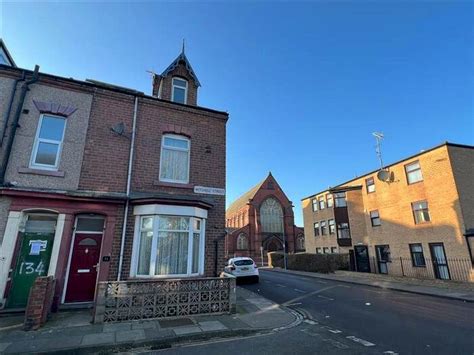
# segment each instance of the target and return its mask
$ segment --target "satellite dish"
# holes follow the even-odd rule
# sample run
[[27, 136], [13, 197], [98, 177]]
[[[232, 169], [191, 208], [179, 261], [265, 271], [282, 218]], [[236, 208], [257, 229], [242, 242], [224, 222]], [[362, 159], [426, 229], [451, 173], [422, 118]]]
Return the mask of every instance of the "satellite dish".
[[111, 130], [115, 133], [119, 135], [123, 135], [125, 130], [125, 126], [123, 122], [120, 122], [112, 127]]
[[377, 174], [377, 178], [381, 181], [386, 182], [390, 182], [393, 180], [393, 176], [391, 172], [387, 170], [380, 170]]

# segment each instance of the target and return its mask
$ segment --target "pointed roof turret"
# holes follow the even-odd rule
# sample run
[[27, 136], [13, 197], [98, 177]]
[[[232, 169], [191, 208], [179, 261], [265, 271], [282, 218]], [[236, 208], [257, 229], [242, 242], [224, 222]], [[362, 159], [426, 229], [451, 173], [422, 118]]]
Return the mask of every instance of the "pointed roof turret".
[[165, 77], [171, 72], [182, 62], [184, 63], [185, 67], [189, 74], [193, 79], [197, 87], [200, 87], [201, 85], [192, 67], [185, 54], [185, 43], [183, 39], [182, 51], [178, 56], [161, 74], [163, 78]]

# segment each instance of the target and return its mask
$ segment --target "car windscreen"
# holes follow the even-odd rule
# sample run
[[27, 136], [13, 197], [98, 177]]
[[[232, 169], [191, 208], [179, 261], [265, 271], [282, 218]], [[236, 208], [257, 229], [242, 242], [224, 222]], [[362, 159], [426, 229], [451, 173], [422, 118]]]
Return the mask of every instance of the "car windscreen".
[[252, 265], [253, 265], [253, 261], [251, 260], [238, 260], [233, 263], [237, 266]]

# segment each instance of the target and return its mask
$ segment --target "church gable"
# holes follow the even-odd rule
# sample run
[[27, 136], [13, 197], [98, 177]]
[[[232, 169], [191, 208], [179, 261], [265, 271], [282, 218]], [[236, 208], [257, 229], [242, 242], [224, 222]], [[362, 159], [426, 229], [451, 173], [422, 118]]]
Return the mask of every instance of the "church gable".
[[292, 216], [292, 202], [288, 198], [280, 186], [271, 173], [267, 177], [260, 186], [252, 198], [252, 205], [257, 208], [263, 203], [266, 198], [273, 196], [283, 207], [285, 216], [290, 210]]

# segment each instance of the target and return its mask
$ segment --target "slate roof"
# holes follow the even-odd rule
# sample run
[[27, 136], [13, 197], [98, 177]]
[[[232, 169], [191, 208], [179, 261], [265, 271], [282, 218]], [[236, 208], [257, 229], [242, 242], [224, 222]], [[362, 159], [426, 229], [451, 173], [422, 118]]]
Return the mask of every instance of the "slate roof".
[[6, 59], [11, 63], [11, 66], [16, 68], [17, 67], [14, 61], [5, 44], [3, 40], [0, 37], [0, 48], [4, 49], [3, 50], [3, 51], [7, 57]]
[[248, 191], [235, 200], [228, 208], [226, 211], [226, 216], [230, 216], [237, 212], [248, 203], [249, 200], [252, 199], [261, 187], [268, 177], [264, 177], [266, 178], [264, 179]]
[[165, 77], [178, 66], [180, 61], [183, 61], [185, 64], [185, 66], [191, 76], [194, 80], [196, 85], [200, 88], [201, 85], [193, 69], [184, 52], [183, 50], [178, 57], [162, 72], [161, 77]]

